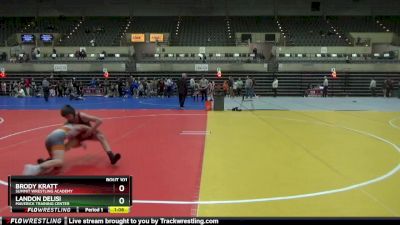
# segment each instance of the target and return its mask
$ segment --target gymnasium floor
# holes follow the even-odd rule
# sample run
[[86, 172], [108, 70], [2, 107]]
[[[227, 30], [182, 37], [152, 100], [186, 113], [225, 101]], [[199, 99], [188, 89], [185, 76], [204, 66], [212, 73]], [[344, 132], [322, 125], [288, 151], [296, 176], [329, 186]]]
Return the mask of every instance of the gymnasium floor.
[[[20, 99], [1, 97], [0, 104], [0, 216], [10, 215], [7, 206], [7, 175], [20, 175], [24, 165], [46, 155], [43, 142], [49, 132], [63, 122], [57, 110], [64, 104], [70, 103], [77, 108], [105, 119], [101, 129], [107, 136], [113, 149], [122, 154], [122, 160], [115, 166], [111, 166], [98, 143], [89, 142], [87, 150], [77, 149], [67, 153], [66, 164], [61, 175], [132, 175], [134, 179], [134, 199], [131, 216], [221, 216], [228, 217], [333, 216], [400, 217], [400, 99], [366, 98], [261, 98], [243, 102], [239, 99], [225, 99], [226, 112], [206, 112], [202, 104], [188, 100], [186, 110], [177, 110], [177, 99], [121, 99], [89, 98], [84, 101], [71, 102], [66, 99], [51, 99], [49, 103], [44, 103], [43, 99], [31, 98]], [[237, 112], [228, 110], [236, 106], [248, 110]]]

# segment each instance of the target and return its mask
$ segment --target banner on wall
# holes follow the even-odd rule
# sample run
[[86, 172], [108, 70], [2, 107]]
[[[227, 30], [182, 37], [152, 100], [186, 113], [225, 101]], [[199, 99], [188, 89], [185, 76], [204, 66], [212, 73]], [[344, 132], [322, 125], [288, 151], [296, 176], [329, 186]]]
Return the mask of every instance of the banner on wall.
[[163, 42], [164, 40], [164, 34], [158, 33], [151, 33], [150, 36], [150, 42], [154, 42], [158, 41], [159, 42]]
[[145, 35], [141, 33], [135, 33], [131, 34], [131, 42], [145, 42]]
[[195, 71], [208, 71], [209, 69], [208, 64], [195, 64]]
[[68, 70], [67, 64], [54, 64], [54, 72], [67, 72]]

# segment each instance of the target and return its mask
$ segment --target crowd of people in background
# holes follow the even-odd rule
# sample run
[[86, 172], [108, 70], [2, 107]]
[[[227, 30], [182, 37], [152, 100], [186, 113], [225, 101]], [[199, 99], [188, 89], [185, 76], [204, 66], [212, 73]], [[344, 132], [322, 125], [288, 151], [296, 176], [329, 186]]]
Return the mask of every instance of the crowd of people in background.
[[[1, 95], [6, 95], [18, 97], [35, 96], [39, 97], [44, 96], [47, 88], [49, 97], [69, 97], [72, 95], [82, 97], [86, 94], [91, 95], [102, 95], [105, 97], [131, 97], [140, 98], [154, 97], [169, 98], [177, 94], [177, 80], [170, 78], [158, 78], [136, 77], [131, 76], [125, 79], [119, 78], [113, 81], [107, 79], [93, 78], [88, 82], [85, 83], [75, 78], [69, 79], [61, 78], [45, 77], [40, 82], [36, 82], [34, 78], [22, 78], [19, 81], [1, 82]], [[192, 77], [190, 85], [189, 94], [195, 101], [199, 101], [199, 96], [202, 96], [201, 101], [210, 100], [214, 97], [215, 82], [210, 82], [203, 77], [202, 79], [195, 81]]]
[[393, 95], [395, 83], [394, 81], [390, 79], [385, 79], [387, 80], [384, 80], [383, 88], [381, 89], [383, 89], [383, 93], [384, 97], [392, 97]]
[[[168, 98], [178, 94], [178, 80], [169, 77], [163, 78], [134, 77], [120, 78], [116, 80], [112, 80], [101, 78], [92, 78], [90, 82], [84, 82], [75, 78], [69, 79], [59, 77], [55, 79], [53, 76], [39, 81], [32, 78], [22, 78], [18, 81], [0, 81], [0, 85], [1, 95], [5, 95], [18, 97], [37, 96], [44, 96], [44, 91], [43, 86], [48, 86], [48, 97], [70, 97], [76, 99], [83, 97], [85, 95], [102, 95], [106, 97], [133, 97], [138, 98], [157, 97]], [[256, 85], [256, 80], [252, 77], [248, 76], [243, 80], [239, 76], [236, 80], [230, 76], [228, 79], [224, 79], [218, 84], [213, 81], [209, 81], [203, 76], [197, 80], [193, 77], [187, 79], [188, 87], [188, 91], [187, 96], [192, 98], [195, 101], [202, 101], [213, 100], [216, 90], [220, 90], [223, 95], [227, 97], [238, 97], [249, 98], [256, 97], [255, 89]], [[383, 97], [391, 97], [395, 95], [394, 92], [396, 84], [392, 79], [386, 79], [382, 84]], [[275, 76], [271, 84], [272, 96], [277, 98], [279, 85], [278, 77]], [[327, 97], [329, 82], [325, 75], [320, 85], [322, 92], [322, 97]], [[376, 79], [372, 78], [369, 85], [371, 96], [377, 96], [377, 84]]]
[[[383, 96], [386, 97], [390, 97], [394, 96], [395, 84], [395, 82], [391, 79], [385, 79], [383, 83], [382, 88]], [[370, 82], [369, 88], [371, 92], [371, 96], [375, 97], [376, 96], [376, 92], [377, 86], [375, 78], [372, 78]], [[399, 82], [399, 88], [400, 86], [400, 80]]]
[[7, 83], [3, 80], [0, 84], [1, 90], [1, 95], [8, 95], [18, 97], [35, 96], [39, 92], [41, 85], [36, 83], [34, 79], [35, 78], [28, 78], [24, 79], [22, 78], [18, 81], [11, 81]]
[[229, 79], [225, 80], [223, 83], [223, 91], [225, 96], [231, 97], [242, 96], [246, 98], [249, 98], [256, 97], [255, 90], [256, 82], [254, 78], [249, 76], [248, 75], [244, 81], [240, 77], [235, 81], [230, 75]]

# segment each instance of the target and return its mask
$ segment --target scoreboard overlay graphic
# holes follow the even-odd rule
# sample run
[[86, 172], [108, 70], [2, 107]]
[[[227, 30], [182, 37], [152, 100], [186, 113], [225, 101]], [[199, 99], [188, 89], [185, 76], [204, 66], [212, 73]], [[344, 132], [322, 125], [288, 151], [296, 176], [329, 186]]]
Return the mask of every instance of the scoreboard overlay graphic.
[[67, 213], [71, 212], [94, 213], [128, 213], [132, 204], [132, 176], [69, 176], [50, 177], [40, 176], [36, 177], [16, 176], [9, 176], [8, 188], [9, 192], [8, 204], [13, 212], [17, 213], [21, 212], [28, 213]]

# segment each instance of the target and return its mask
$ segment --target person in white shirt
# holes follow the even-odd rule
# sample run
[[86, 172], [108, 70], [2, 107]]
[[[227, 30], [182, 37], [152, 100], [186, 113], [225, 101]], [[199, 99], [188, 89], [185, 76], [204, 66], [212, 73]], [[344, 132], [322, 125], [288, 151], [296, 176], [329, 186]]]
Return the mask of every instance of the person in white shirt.
[[26, 96], [25, 92], [22, 87], [19, 87], [19, 89], [17, 97], [26, 97]]
[[323, 96], [321, 97], [327, 97], [328, 89], [328, 80], [326, 76], [324, 76], [323, 87]]
[[207, 94], [208, 98], [207, 100], [212, 101], [214, 101], [214, 96], [215, 86], [215, 82], [213, 81], [211, 82], [209, 82], [207, 90]]
[[236, 82], [233, 82], [233, 89], [232, 96], [230, 97], [235, 97], [235, 96], [237, 93], [238, 85], [238, 81], [234, 81]]
[[202, 100], [200, 101], [207, 101], [207, 89], [209, 84], [208, 80], [204, 77], [204, 74], [199, 82], [201, 95], [202, 96]]
[[189, 84], [189, 94], [190, 96], [194, 96], [195, 87], [196, 83], [194, 78], [191, 78]]
[[243, 82], [239, 76], [239, 79], [237, 81], [237, 96], [241, 96], [242, 95], [243, 83]]
[[192, 96], [194, 101], [198, 101], [199, 99], [200, 91], [200, 87], [199, 83], [195, 83], [194, 89], [193, 96]]
[[272, 83], [272, 88], [274, 96], [275, 98], [277, 95], [278, 83], [278, 79], [276, 78], [274, 78], [274, 81]]
[[171, 96], [173, 83], [171, 79], [169, 77], [166, 82], [166, 94], [168, 98]]
[[375, 91], [376, 87], [376, 82], [374, 78], [372, 78], [370, 84], [369, 89], [370, 87], [371, 93], [371, 94], [374, 98], [376, 95]]

